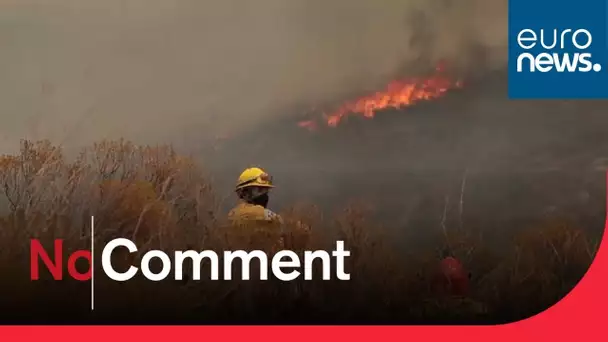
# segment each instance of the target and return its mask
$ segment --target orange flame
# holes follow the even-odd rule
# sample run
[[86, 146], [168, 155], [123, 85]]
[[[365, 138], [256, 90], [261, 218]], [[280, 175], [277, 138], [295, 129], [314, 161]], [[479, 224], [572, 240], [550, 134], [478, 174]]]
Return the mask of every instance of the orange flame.
[[[347, 102], [331, 113], [324, 115], [326, 124], [330, 127], [335, 127], [340, 123], [342, 119], [351, 114], [361, 114], [367, 118], [373, 118], [377, 111], [389, 108], [395, 108], [397, 109], [410, 106], [420, 101], [434, 99], [442, 96], [450, 89], [462, 87], [462, 81], [454, 81], [442, 74], [443, 70], [443, 66], [437, 66], [435, 74], [427, 78], [414, 78], [390, 82], [384, 91], [363, 97]], [[298, 126], [311, 130], [315, 130], [318, 124], [313, 120], [298, 122]]]

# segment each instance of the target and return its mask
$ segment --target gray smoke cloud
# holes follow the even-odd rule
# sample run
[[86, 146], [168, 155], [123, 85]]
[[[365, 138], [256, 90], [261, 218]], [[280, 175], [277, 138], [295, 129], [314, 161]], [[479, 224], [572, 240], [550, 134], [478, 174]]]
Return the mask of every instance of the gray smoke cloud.
[[0, 4], [0, 92], [1, 138], [3, 150], [13, 149], [20, 138], [47, 138], [68, 144], [86, 143], [96, 139], [124, 137], [146, 141], [175, 141], [193, 135], [237, 133], [275, 115], [291, 115], [286, 109], [295, 103], [313, 103], [338, 99], [350, 93], [370, 90], [389, 79], [408, 73], [412, 68], [444, 59], [456, 67], [467, 69], [471, 66], [503, 67], [506, 61], [506, 0], [262, 0], [258, 1], [236, 0], [2, 0]]

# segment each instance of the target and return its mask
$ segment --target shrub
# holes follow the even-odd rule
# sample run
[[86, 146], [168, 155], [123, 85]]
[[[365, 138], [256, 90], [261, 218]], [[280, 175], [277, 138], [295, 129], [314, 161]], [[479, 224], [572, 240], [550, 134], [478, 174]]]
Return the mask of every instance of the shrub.
[[[532, 228], [517, 236], [507, 253], [494, 251], [485, 244], [481, 235], [465, 229], [451, 230], [444, 227], [435, 245], [460, 258], [471, 273], [471, 292], [465, 297], [454, 297], [437, 290], [436, 284], [439, 255], [436, 251], [413, 246], [406, 253], [391, 243], [394, 239], [387, 230], [371, 221], [371, 207], [366, 203], [347, 204], [342, 213], [327, 219], [315, 204], [296, 205], [282, 213], [290, 234], [284, 239], [285, 247], [300, 253], [306, 249], [334, 249], [336, 239], [344, 239], [351, 254], [346, 266], [353, 278], [348, 282], [313, 280], [284, 284], [252, 282], [201, 282], [171, 283], [162, 289], [158, 285], [136, 279], [129, 288], [118, 283], [99, 281], [109, 299], [106, 313], [110, 318], [137, 311], [144, 317], [153, 297], [155, 308], [164, 308], [168, 317], [198, 321], [273, 320], [351, 322], [417, 322], [421, 323], [470, 322], [497, 322], [524, 318], [550, 306], [572, 289], [590, 265], [597, 247], [590, 242], [583, 230], [566, 222], [554, 221]], [[136, 261], [146, 250], [205, 249], [221, 250], [236, 244], [245, 249], [256, 249], [266, 242], [251, 239], [236, 241], [237, 234], [224, 224], [217, 199], [208, 177], [195, 160], [178, 155], [170, 146], [139, 146], [125, 140], [100, 142], [82, 150], [73, 160], [68, 160], [60, 148], [47, 141], [36, 142], [22, 141], [20, 153], [0, 157], [0, 184], [3, 196], [4, 215], [0, 220], [0, 258], [19, 275], [28, 269], [29, 252], [25, 241], [34, 237], [48, 243], [57, 238], [64, 238], [70, 250], [89, 247], [88, 219], [93, 214], [96, 219], [95, 242], [100, 245], [116, 237], [128, 237], [140, 247], [139, 254], [119, 254], [114, 261], [125, 267]], [[123, 304], [124, 313], [110, 303], [114, 292], [126, 299]], [[274, 246], [276, 236], [268, 235], [269, 243]], [[209, 271], [204, 263], [201, 274]]]

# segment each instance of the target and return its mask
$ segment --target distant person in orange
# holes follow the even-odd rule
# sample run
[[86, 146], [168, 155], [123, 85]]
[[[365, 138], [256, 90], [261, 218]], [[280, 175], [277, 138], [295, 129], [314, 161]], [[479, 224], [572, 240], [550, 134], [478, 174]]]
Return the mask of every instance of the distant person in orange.
[[436, 295], [444, 297], [466, 297], [469, 293], [469, 284], [471, 276], [459, 259], [453, 255], [449, 248], [446, 248], [441, 251], [441, 258], [434, 273], [433, 285]]
[[464, 296], [468, 295], [469, 289], [469, 274], [459, 260], [452, 256], [446, 256], [441, 261], [439, 267], [442, 280], [441, 285], [444, 294], [455, 296]]
[[475, 299], [470, 287], [471, 275], [466, 269], [462, 262], [446, 249], [442, 254], [442, 258], [438, 265], [435, 281], [434, 283], [437, 297], [443, 305], [444, 313], [454, 312], [457, 316], [464, 314], [469, 314], [482, 315], [487, 312], [487, 308], [485, 304]]

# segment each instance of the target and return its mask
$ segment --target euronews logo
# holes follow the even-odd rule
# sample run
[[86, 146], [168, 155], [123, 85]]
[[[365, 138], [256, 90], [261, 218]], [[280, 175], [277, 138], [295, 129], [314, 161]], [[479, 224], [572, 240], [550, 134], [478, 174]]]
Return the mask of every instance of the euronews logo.
[[591, 47], [593, 40], [592, 34], [589, 30], [583, 29], [572, 30], [572, 29], [535, 30], [527, 28], [518, 32], [517, 39], [517, 43], [520, 48], [524, 50], [545, 50], [542, 52], [534, 54], [531, 52], [522, 52], [517, 57], [517, 73], [528, 72], [538, 72], [542, 73], [555, 72], [561, 73], [590, 72], [600, 72], [602, 68], [601, 64], [592, 62], [592, 54], [586, 51]]

